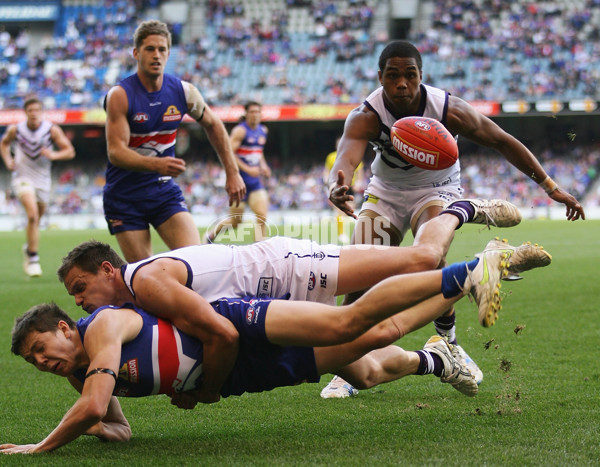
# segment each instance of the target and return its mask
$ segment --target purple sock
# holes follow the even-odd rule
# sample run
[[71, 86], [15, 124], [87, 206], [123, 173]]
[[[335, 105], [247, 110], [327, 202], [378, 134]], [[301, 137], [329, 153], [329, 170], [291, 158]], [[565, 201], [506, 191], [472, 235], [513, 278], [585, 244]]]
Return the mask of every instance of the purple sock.
[[449, 204], [446, 208], [441, 214], [447, 213], [456, 216], [459, 220], [459, 224], [456, 229], [460, 228], [464, 223], [467, 223], [473, 220], [475, 213], [475, 209], [472, 204], [468, 201], [456, 201]]
[[420, 361], [418, 369], [416, 375], [420, 375], [433, 374], [439, 377], [442, 375], [443, 369], [443, 363], [440, 357], [436, 354], [426, 350], [420, 350], [415, 352], [419, 355]]
[[434, 321], [434, 325], [437, 333], [441, 336], [446, 336], [450, 344], [456, 344], [455, 328], [456, 314], [453, 312], [451, 316], [441, 316]]

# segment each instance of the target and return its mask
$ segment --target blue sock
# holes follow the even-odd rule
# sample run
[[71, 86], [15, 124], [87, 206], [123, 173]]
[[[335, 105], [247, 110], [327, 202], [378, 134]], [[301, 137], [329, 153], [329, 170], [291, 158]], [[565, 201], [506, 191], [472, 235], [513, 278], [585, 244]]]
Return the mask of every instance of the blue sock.
[[462, 288], [467, 277], [468, 271], [473, 271], [479, 261], [478, 257], [470, 262], [455, 263], [442, 269], [442, 291], [444, 298], [449, 298], [454, 297], [462, 293]]
[[456, 216], [459, 220], [459, 224], [456, 229], [460, 228], [464, 223], [467, 223], [473, 220], [475, 213], [475, 209], [471, 203], [467, 201], [456, 201], [449, 204], [444, 210], [441, 214], [447, 213]]

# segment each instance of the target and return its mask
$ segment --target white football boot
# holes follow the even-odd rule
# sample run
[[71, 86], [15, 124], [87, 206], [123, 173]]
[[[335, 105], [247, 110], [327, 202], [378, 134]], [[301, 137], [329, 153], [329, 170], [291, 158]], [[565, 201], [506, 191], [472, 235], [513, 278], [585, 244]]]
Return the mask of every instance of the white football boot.
[[436, 335], [430, 338], [426, 343], [423, 349], [436, 354], [440, 357], [443, 363], [444, 367], [442, 374], [440, 378], [441, 382], [450, 384], [461, 393], [470, 397], [474, 397], [478, 391], [478, 386], [474, 377], [465, 366], [460, 363], [456, 358], [453, 351], [453, 346], [446, 341], [443, 337]]
[[356, 396], [358, 394], [358, 390], [349, 383], [342, 378], [336, 375], [325, 388], [321, 391], [320, 396], [325, 399], [330, 398], [344, 398]]
[[483, 379], [483, 373], [476, 363], [474, 361], [466, 352], [461, 346], [457, 344], [452, 345], [453, 354], [458, 361], [472, 374], [477, 384], [480, 385]]
[[475, 214], [473, 220], [469, 223], [483, 224], [489, 227], [491, 225], [498, 227], [511, 227], [519, 224], [522, 217], [520, 211], [515, 205], [507, 201], [499, 199], [485, 200], [487, 199], [460, 199], [449, 204], [453, 204], [459, 201], [468, 201], [475, 209]]

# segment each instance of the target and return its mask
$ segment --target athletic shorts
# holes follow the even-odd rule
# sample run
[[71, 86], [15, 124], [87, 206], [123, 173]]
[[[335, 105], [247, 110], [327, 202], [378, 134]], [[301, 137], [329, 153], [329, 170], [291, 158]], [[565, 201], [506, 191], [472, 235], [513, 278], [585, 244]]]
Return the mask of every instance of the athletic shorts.
[[388, 218], [393, 226], [404, 235], [414, 226], [425, 208], [433, 205], [442, 207], [458, 199], [462, 198], [463, 190], [458, 183], [453, 183], [439, 187], [430, 187], [418, 189], [402, 190], [388, 184], [377, 177], [372, 178], [364, 194], [364, 198], [360, 213], [369, 210]]
[[260, 177], [251, 177], [245, 173], [241, 172], [242, 177], [244, 182], [246, 186], [246, 195], [243, 201], [247, 201], [248, 197], [251, 192], [260, 190], [264, 188], [262, 181]]
[[320, 377], [317, 371], [313, 347], [283, 347], [269, 343], [265, 331], [265, 321], [271, 299], [261, 299], [246, 297], [242, 299], [231, 299], [223, 298], [211, 304], [217, 312], [232, 322], [239, 333], [239, 352], [235, 365], [221, 391], [221, 396], [240, 395], [246, 392], [259, 392], [271, 390], [277, 387], [296, 385], [305, 382], [318, 382]]
[[156, 197], [144, 199], [126, 199], [111, 195], [105, 192], [103, 198], [105, 218], [111, 235], [125, 231], [138, 230], [148, 230], [151, 224], [155, 229], [178, 212], [189, 212], [181, 190], [178, 185], [171, 181], [163, 184], [157, 183]]
[[15, 195], [20, 198], [23, 194], [28, 193], [32, 193], [35, 195], [37, 203], [48, 204], [50, 200], [50, 190], [36, 186], [34, 182], [29, 179], [25, 177], [16, 177], [11, 180], [11, 187]]

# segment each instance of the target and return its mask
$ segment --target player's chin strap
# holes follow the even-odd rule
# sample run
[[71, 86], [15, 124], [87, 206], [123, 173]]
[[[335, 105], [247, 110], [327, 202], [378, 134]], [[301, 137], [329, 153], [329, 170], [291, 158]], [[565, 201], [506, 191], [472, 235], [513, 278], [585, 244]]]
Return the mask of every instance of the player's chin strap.
[[91, 370], [86, 374], [85, 379], [86, 379], [91, 376], [97, 374], [107, 374], [112, 375], [115, 380], [115, 384], [117, 381], [117, 376], [113, 370], [106, 368], [96, 368]]

